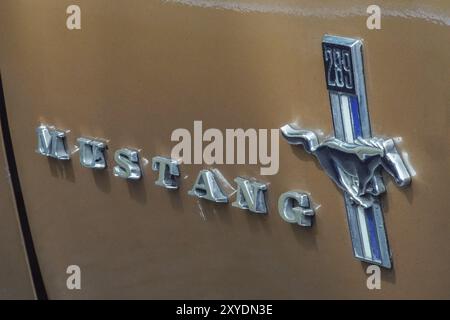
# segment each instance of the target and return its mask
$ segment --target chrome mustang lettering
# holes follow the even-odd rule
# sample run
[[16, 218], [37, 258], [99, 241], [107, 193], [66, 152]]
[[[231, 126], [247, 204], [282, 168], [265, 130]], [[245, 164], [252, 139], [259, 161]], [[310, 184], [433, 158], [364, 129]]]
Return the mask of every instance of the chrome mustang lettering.
[[156, 185], [169, 189], [178, 189], [178, 184], [177, 179], [180, 175], [178, 161], [165, 157], [157, 156], [152, 159], [152, 170], [158, 172], [159, 174], [158, 178], [155, 182]]
[[137, 150], [126, 148], [116, 150], [114, 158], [117, 164], [113, 169], [113, 174], [117, 177], [133, 180], [137, 180], [141, 178], [141, 170], [139, 162], [139, 154]]
[[240, 177], [234, 179], [238, 187], [236, 201], [232, 203], [232, 205], [241, 209], [248, 210], [255, 213], [260, 213], [264, 214], [267, 213], [267, 208], [265, 200], [265, 192], [267, 189], [267, 184], [254, 181]]
[[289, 191], [281, 195], [278, 202], [278, 207], [279, 213], [283, 220], [289, 223], [293, 224], [297, 224], [303, 227], [311, 227], [313, 218], [315, 214], [315, 212], [311, 205], [310, 200], [308, 194], [301, 192], [293, 191]]
[[[381, 175], [382, 168], [393, 177], [396, 184], [402, 187], [410, 184], [411, 176], [392, 139], [380, 139], [372, 136], [366, 96], [361, 40], [325, 35], [322, 45], [327, 89], [329, 93], [335, 135], [320, 142], [316, 133], [290, 124], [281, 127], [282, 136], [292, 145], [302, 145], [307, 152], [315, 156], [326, 173], [343, 192], [354, 255], [357, 259], [388, 268], [392, 266], [391, 257], [384, 224], [380, 195], [386, 191]], [[257, 164], [256, 151], [259, 150], [260, 164], [271, 164], [266, 168], [261, 168], [260, 175], [275, 174], [278, 170], [278, 129], [272, 131], [271, 148], [271, 160], [268, 154], [266, 144], [257, 142], [268, 141], [267, 130], [259, 130], [259, 138], [255, 129], [226, 130], [227, 144], [232, 150], [223, 156], [223, 133], [216, 129], [207, 129], [203, 135], [201, 121], [194, 121], [194, 164], [234, 164], [234, 148], [237, 144], [237, 164], [245, 164], [247, 138], [250, 151], [249, 163]], [[217, 169], [205, 169], [200, 171], [188, 194], [197, 198], [218, 203], [228, 203], [231, 196], [236, 192], [236, 198], [232, 206], [258, 214], [268, 213], [268, 208], [265, 199], [269, 184], [241, 177], [234, 178], [238, 190], [232, 188]], [[191, 164], [191, 133], [186, 129], [177, 129], [172, 133], [171, 140], [180, 142], [172, 149], [171, 158], [160, 156], [152, 157], [152, 169], [159, 175], [154, 184], [173, 191], [179, 188], [180, 164]], [[278, 212], [284, 221], [304, 227], [312, 227], [315, 212], [307, 192], [289, 191], [281, 195], [278, 202]], [[42, 155], [63, 160], [71, 159], [66, 144], [66, 132], [41, 124], [36, 130], [38, 139], [37, 152]], [[124, 179], [137, 180], [141, 178], [142, 172], [138, 150], [123, 148], [116, 151], [114, 157], [116, 164], [112, 170], [114, 175]], [[77, 139], [80, 147], [80, 162], [83, 167], [98, 169], [106, 169], [105, 150], [106, 142], [81, 137]], [[211, 142], [203, 149], [203, 142]]]
[[80, 137], [77, 140], [80, 150], [80, 164], [84, 167], [92, 169], [106, 169], [106, 162], [104, 152], [107, 147], [106, 143], [102, 141], [89, 139], [89, 138]]
[[55, 128], [51, 126], [41, 125], [36, 129], [38, 143], [37, 152], [42, 155], [49, 157], [55, 158], [61, 160], [70, 160], [70, 155], [67, 150], [66, 143], [66, 132]]
[[220, 203], [228, 203], [228, 198], [222, 190], [219, 185], [214, 174], [211, 170], [201, 170], [199, 173], [195, 183], [191, 190], [188, 193], [189, 195], [208, 200], [213, 202]]

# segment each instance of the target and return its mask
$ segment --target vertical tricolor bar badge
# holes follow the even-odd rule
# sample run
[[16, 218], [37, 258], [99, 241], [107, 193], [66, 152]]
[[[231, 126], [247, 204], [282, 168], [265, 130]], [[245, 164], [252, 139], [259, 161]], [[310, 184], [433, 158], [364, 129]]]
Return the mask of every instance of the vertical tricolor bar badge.
[[[372, 137], [366, 95], [362, 49], [362, 40], [356, 39], [325, 35], [322, 42], [327, 88], [329, 92], [335, 137], [340, 140], [350, 143], [359, 138], [367, 139]], [[383, 214], [379, 199], [375, 199], [373, 206], [365, 208], [352, 201], [349, 195], [345, 193], [345, 204], [353, 249], [356, 258], [366, 262], [382, 266], [386, 268], [391, 268], [391, 257], [384, 225]], [[372, 187], [378, 194], [383, 192], [385, 188], [379, 171], [374, 178]]]

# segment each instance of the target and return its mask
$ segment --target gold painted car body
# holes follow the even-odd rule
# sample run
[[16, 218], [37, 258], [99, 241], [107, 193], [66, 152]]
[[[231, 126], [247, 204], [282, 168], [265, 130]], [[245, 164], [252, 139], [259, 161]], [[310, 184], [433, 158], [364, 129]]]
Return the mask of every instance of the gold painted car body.
[[[0, 5], [0, 65], [7, 111], [18, 171], [36, 253], [49, 298], [235, 298], [244, 299], [275, 298], [300, 299], [309, 298], [450, 298], [450, 231], [449, 193], [450, 64], [450, 3], [443, 1], [383, 1], [381, 30], [368, 30], [366, 8], [372, 1], [348, 0], [340, 2], [288, 0], [218, 1], [196, 0], [163, 1], [77, 0], [82, 12], [82, 30], [66, 29], [66, 9], [73, 1], [47, 0], [1, 0]], [[256, 165], [215, 165], [230, 182], [237, 176], [250, 176], [269, 183], [267, 216], [252, 215], [233, 206], [201, 202], [187, 195], [199, 170], [207, 165], [181, 165], [181, 188], [173, 193], [154, 185], [156, 175], [146, 165], [142, 181], [128, 182], [112, 176], [113, 151], [124, 146], [139, 148], [144, 159], [158, 155], [169, 156], [174, 143], [169, 138], [175, 128], [192, 129], [194, 120], [202, 120], [205, 128], [277, 128], [296, 120], [306, 127], [332, 134], [331, 114], [324, 79], [321, 40], [326, 33], [363, 39], [367, 92], [373, 132], [378, 136], [403, 138], [399, 148], [407, 153], [416, 174], [409, 189], [399, 189], [386, 177], [388, 193], [383, 196], [385, 222], [394, 262], [393, 270], [382, 270], [382, 290], [367, 290], [367, 265], [353, 258], [342, 195], [312, 157], [280, 140], [280, 171], [274, 176], [261, 176]], [[78, 136], [102, 137], [109, 140], [108, 167], [104, 173], [82, 168], [76, 156], [66, 163], [37, 155], [35, 129], [42, 122], [69, 130], [68, 143], [73, 147]], [[279, 194], [293, 189], [307, 190], [319, 206], [313, 229], [303, 229], [285, 223], [276, 212]], [[82, 269], [82, 290], [68, 290], [66, 268], [74, 263]], [[8, 247], [2, 242], [0, 254], [7, 255], [12, 249], [24, 252], [20, 245]], [[2, 205], [13, 200], [2, 192]], [[19, 288], [28, 275], [22, 271], [23, 280], [15, 279]], [[29, 289], [22, 290], [23, 298], [30, 298]], [[11, 266], [0, 262], [2, 272]]]
[[25, 244], [20, 229], [19, 217], [16, 205], [11, 179], [8, 168], [5, 149], [3, 142], [3, 136], [0, 132], [2, 139], [0, 142], [0, 168], [2, 168], [0, 175], [0, 193], [1, 197], [0, 206], [0, 255], [1, 259], [0, 268], [0, 299], [33, 299], [36, 297], [26, 252]]

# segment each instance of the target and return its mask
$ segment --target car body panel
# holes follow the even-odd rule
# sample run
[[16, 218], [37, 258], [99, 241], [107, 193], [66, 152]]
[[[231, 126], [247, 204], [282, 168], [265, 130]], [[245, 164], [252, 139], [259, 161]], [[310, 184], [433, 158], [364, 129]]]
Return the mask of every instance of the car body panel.
[[[320, 10], [321, 1], [234, 1], [234, 8], [221, 1], [132, 1], [105, 0], [77, 1], [82, 10], [82, 30], [68, 31], [65, 24], [68, 1], [3, 0], [0, 5], [0, 61], [12, 138], [29, 221], [43, 277], [50, 298], [364, 298], [449, 298], [450, 255], [448, 249], [450, 220], [448, 194], [450, 174], [449, 153], [449, 40], [449, 3], [440, 0], [427, 3], [431, 13], [420, 15], [420, 1], [393, 1], [383, 17], [381, 30], [367, 30], [365, 8], [371, 1], [340, 1], [333, 10]], [[257, 165], [215, 165], [231, 183], [236, 176], [249, 176], [268, 183], [268, 216], [253, 215], [234, 207], [200, 201], [187, 195], [199, 170], [208, 165], [181, 165], [181, 188], [174, 192], [155, 186], [156, 174], [146, 164], [142, 181], [128, 182], [112, 176], [113, 152], [122, 147], [140, 148], [142, 157], [169, 156], [174, 143], [169, 138], [176, 127], [192, 130], [194, 120], [202, 120], [205, 128], [277, 128], [294, 121], [328, 135], [333, 132], [328, 96], [324, 81], [321, 40], [327, 33], [364, 39], [367, 92], [373, 132], [378, 136], [403, 138], [399, 148], [407, 152], [416, 174], [409, 189], [398, 189], [386, 175], [388, 193], [382, 197], [386, 226], [395, 268], [382, 271], [382, 290], [367, 290], [367, 265], [353, 258], [342, 194], [311, 157], [280, 139], [280, 170], [276, 176], [261, 176]], [[68, 144], [73, 148], [79, 135], [109, 139], [108, 168], [102, 173], [80, 167], [77, 153], [67, 163], [37, 155], [35, 129], [41, 123], [51, 124], [68, 130]], [[295, 189], [306, 190], [319, 207], [311, 230], [286, 224], [277, 213], [277, 199], [283, 192]], [[82, 290], [66, 289], [66, 267], [75, 264], [82, 269]], [[409, 9], [411, 15], [394, 14]]]
[[[1, 261], [0, 266], [0, 299], [34, 299], [36, 298], [23, 238], [19, 221], [11, 179], [5, 154], [3, 139], [0, 142], [0, 168], [2, 168], [0, 175], [0, 193], [1, 197], [0, 206], [0, 257]], [[0, 137], [3, 138], [1, 132]]]

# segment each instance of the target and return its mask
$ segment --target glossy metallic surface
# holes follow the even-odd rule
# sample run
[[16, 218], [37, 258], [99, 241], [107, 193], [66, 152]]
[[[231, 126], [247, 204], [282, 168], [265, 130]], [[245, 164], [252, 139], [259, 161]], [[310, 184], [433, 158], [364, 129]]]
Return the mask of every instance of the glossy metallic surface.
[[[66, 7], [74, 2], [55, 0], [1, 0], [0, 5], [0, 62], [11, 131], [23, 193], [42, 273], [50, 298], [166, 298], [193, 299], [356, 298], [360, 299], [421, 298], [450, 298], [448, 278], [450, 262], [448, 251], [450, 221], [448, 197], [450, 186], [450, 146], [444, 142], [449, 135], [450, 67], [448, 63], [449, 41], [450, 3], [443, 1], [399, 0], [382, 2], [382, 30], [367, 30], [366, 9], [373, 0], [316, 1], [312, 0], [246, 0], [212, 1], [170, 1], [77, 0], [82, 12], [82, 30], [66, 30]], [[354, 260], [341, 192], [311, 155], [280, 141], [280, 169], [277, 175], [261, 177], [259, 165], [216, 165], [228, 180], [243, 175], [271, 183], [267, 192], [268, 215], [247, 214], [234, 206], [217, 204], [187, 196], [203, 165], [182, 165], [178, 192], [155, 187], [156, 173], [145, 167], [145, 179], [128, 183], [113, 177], [113, 152], [127, 145], [142, 148], [142, 158], [172, 154], [171, 134], [175, 128], [192, 128], [193, 120], [203, 120], [204, 128], [274, 128], [297, 121], [303, 128], [322, 129], [325, 136], [334, 134], [325, 80], [321, 44], [325, 32], [364, 39], [366, 82], [373, 136], [403, 137], [398, 149], [407, 152], [416, 172], [411, 188], [396, 188], [388, 178], [382, 200], [395, 267], [381, 272], [381, 290], [367, 290], [367, 265]], [[67, 142], [72, 147], [79, 136], [107, 137], [110, 156], [106, 170], [86, 170], [76, 161], [55, 161], [34, 153], [36, 121], [72, 129]], [[277, 198], [288, 190], [307, 190], [320, 206], [312, 228], [303, 228], [284, 222], [277, 212]], [[73, 263], [81, 266], [82, 290], [67, 290], [65, 269]]]
[[310, 200], [308, 194], [302, 192], [292, 191], [288, 192], [284, 193], [279, 197], [278, 204], [278, 211], [283, 220], [289, 223], [293, 224], [297, 224], [303, 227], [312, 227], [313, 219], [315, 212], [311, 205]]
[[[342, 141], [352, 144], [356, 141], [369, 141], [373, 142], [366, 91], [366, 83], [363, 56], [363, 41], [359, 39], [329, 35], [325, 35], [322, 42], [326, 81], [330, 99], [334, 131], [334, 136]], [[357, 259], [382, 266], [388, 269], [392, 267], [391, 254], [385, 228], [382, 206], [378, 195], [386, 190], [379, 168], [375, 168], [369, 182], [370, 186], [372, 199], [369, 207], [365, 204], [354, 200], [350, 192], [344, 193], [344, 199], [354, 254]], [[408, 184], [411, 179], [400, 157], [399, 165], [391, 169], [399, 169], [394, 173], [384, 164], [383, 168], [395, 176], [400, 177], [402, 173], [406, 173], [405, 181], [399, 183]], [[355, 179], [358, 183], [365, 184], [360, 179], [364, 171], [358, 171], [355, 178], [347, 179], [346, 185], [353, 184], [348, 180]], [[371, 169], [371, 164], [368, 160], [365, 170]], [[351, 169], [341, 176], [346, 176]], [[394, 147], [393, 153], [398, 154]], [[339, 82], [345, 85], [340, 87]], [[345, 171], [340, 167], [341, 172]], [[393, 145], [393, 140], [389, 142]]]
[[62, 130], [57, 129], [51, 126], [44, 125], [40, 125], [36, 130], [37, 137], [38, 143], [37, 152], [42, 155], [49, 157], [55, 158], [59, 160], [69, 160], [70, 156], [66, 144], [66, 132]]
[[334, 137], [330, 138], [319, 144], [317, 136], [312, 132], [307, 131], [288, 125], [281, 129], [285, 138], [292, 144], [303, 144], [307, 152], [315, 155], [330, 178], [344, 191], [345, 203], [354, 254], [356, 258], [388, 268], [392, 268], [391, 255], [386, 234], [382, 209], [379, 199], [379, 195], [386, 191], [381, 175], [381, 167], [393, 176], [396, 183], [400, 186], [407, 186], [411, 181], [411, 177], [392, 139], [386, 139], [372, 138], [371, 127], [367, 102], [362, 46], [362, 40], [329, 35], [325, 35], [322, 44], [326, 84], [329, 93], [334, 127]]
[[227, 203], [228, 199], [227, 195], [222, 191], [214, 173], [210, 170], [201, 170], [198, 175], [193, 187], [188, 193], [189, 195], [194, 196], [198, 198], [207, 200], [218, 203]]
[[133, 180], [137, 180], [141, 178], [142, 174], [139, 158], [139, 152], [136, 150], [127, 148], [123, 148], [116, 151], [114, 155], [114, 159], [117, 164], [113, 169], [114, 176], [119, 177], [125, 179]]
[[177, 161], [166, 157], [157, 156], [152, 158], [152, 170], [158, 173], [158, 178], [155, 182], [156, 185], [163, 187], [167, 189], [178, 189], [179, 185], [178, 186], [178, 181], [180, 174], [179, 165]]
[[282, 126], [281, 132], [289, 144], [304, 146], [304, 149], [315, 156], [329, 177], [335, 182], [338, 187], [349, 195], [352, 201], [365, 208], [371, 208], [374, 202], [374, 197], [379, 195], [379, 189], [373, 188], [375, 178], [375, 174], [378, 174], [380, 168], [385, 169], [393, 178], [396, 184], [401, 187], [408, 186], [411, 181], [411, 177], [392, 139], [371, 138], [367, 139], [359, 138], [350, 143], [345, 142], [335, 138], [328, 138], [319, 144], [317, 135], [314, 132], [297, 128], [294, 124]]
[[266, 204], [265, 193], [267, 190], [267, 184], [252, 180], [240, 177], [233, 179], [237, 185], [236, 197], [236, 201], [231, 204], [238, 208], [246, 210], [255, 213], [263, 214], [267, 213], [267, 208]]
[[80, 164], [84, 167], [92, 169], [105, 169], [106, 167], [105, 151], [107, 147], [105, 142], [82, 137], [77, 139], [79, 147], [80, 159]]

